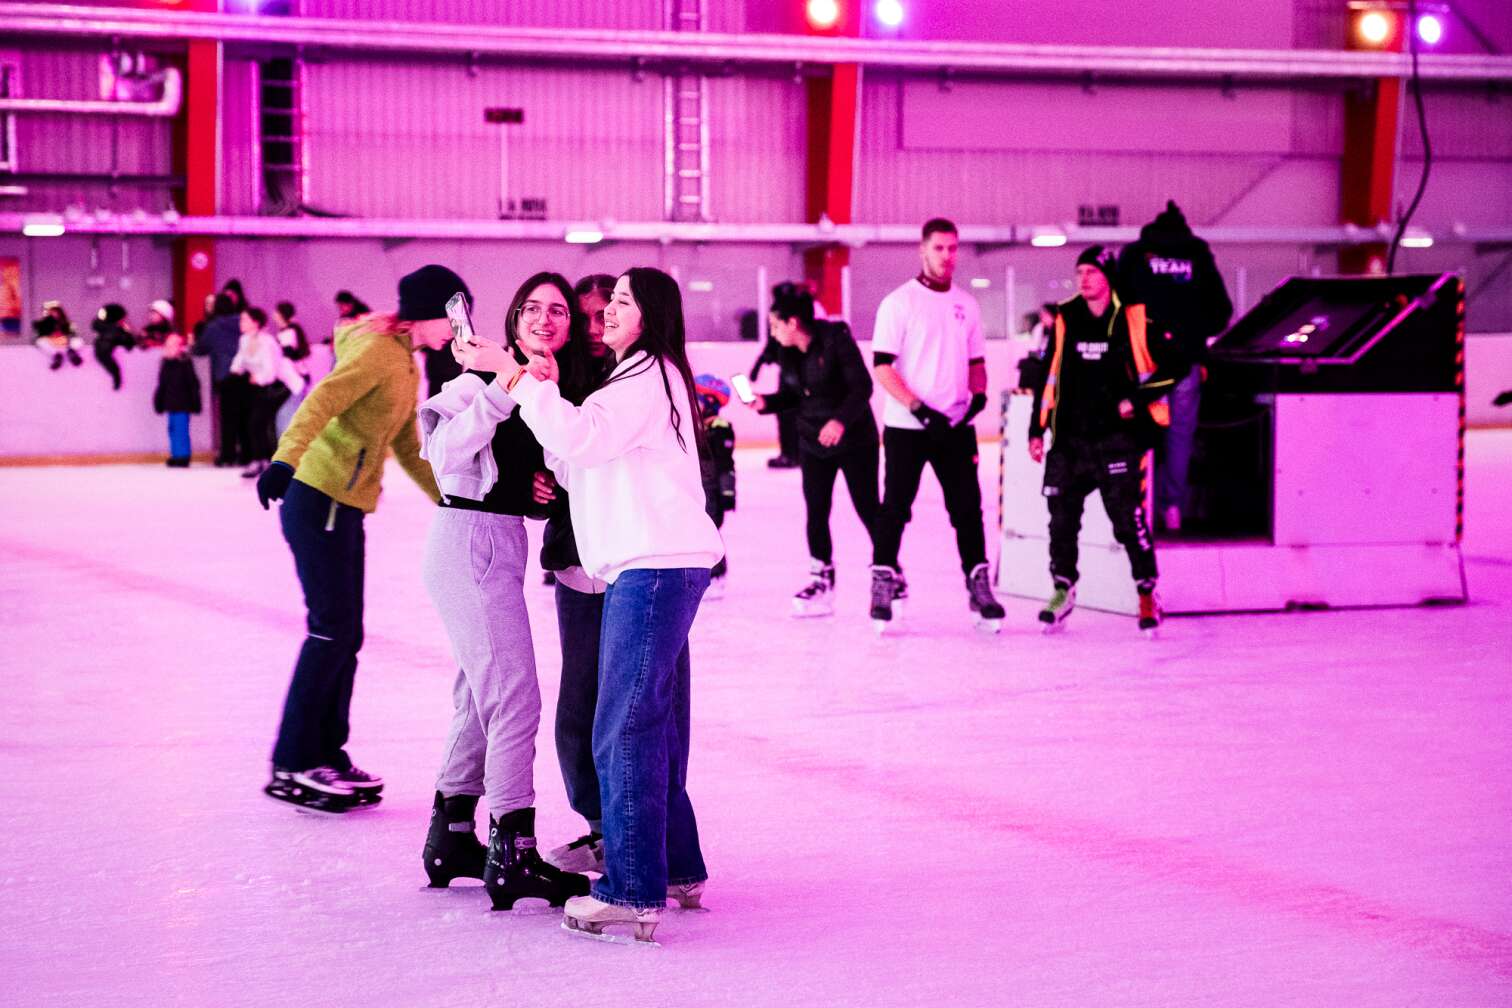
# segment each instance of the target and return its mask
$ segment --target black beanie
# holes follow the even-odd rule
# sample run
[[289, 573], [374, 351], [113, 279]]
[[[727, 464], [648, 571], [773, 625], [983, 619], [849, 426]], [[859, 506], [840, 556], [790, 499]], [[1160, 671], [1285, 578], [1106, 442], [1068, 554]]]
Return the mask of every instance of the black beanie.
[[1093, 245], [1084, 250], [1077, 258], [1075, 266], [1090, 265], [1104, 273], [1111, 283], [1116, 276], [1116, 258], [1112, 250], [1101, 245]]
[[462, 292], [471, 307], [472, 301], [470, 291], [460, 277], [453, 271], [441, 265], [430, 264], [402, 277], [398, 284], [399, 304], [397, 318], [402, 321], [420, 321], [446, 318], [445, 304], [454, 294]]

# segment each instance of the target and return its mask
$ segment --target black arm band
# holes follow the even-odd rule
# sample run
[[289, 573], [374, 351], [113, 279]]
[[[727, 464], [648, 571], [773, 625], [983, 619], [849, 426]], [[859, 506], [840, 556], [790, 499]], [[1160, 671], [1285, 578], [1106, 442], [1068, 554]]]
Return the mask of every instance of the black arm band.
[[891, 365], [896, 361], [896, 354], [885, 352], [874, 352], [873, 357], [874, 366]]
[[969, 359], [968, 364], [972, 366], [981, 365], [985, 365], [985, 358], [981, 357]]

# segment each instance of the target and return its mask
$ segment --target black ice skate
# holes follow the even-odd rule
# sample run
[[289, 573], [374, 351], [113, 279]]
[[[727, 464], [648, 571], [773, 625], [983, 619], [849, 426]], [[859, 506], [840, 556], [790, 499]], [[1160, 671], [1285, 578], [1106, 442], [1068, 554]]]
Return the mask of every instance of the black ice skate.
[[795, 618], [806, 618], [828, 616], [834, 613], [833, 596], [835, 581], [835, 571], [833, 565], [812, 559], [810, 567], [811, 580], [793, 596], [791, 615]]
[[320, 767], [298, 772], [275, 767], [269, 784], [265, 786], [264, 793], [275, 800], [289, 804], [303, 811], [327, 814], [341, 814], [357, 807], [357, 798], [351, 788], [342, 783], [339, 773], [330, 767]]
[[979, 563], [966, 577], [966, 585], [969, 595], [969, 608], [973, 615], [973, 623], [976, 628], [992, 634], [1000, 631], [1005, 612], [992, 593], [987, 563]]
[[385, 783], [381, 776], [368, 773], [354, 765], [341, 773], [341, 778], [354, 793], [360, 806], [369, 806], [378, 804], [382, 800], [381, 796]]
[[1038, 615], [1039, 621], [1044, 624], [1043, 631], [1048, 634], [1059, 631], [1075, 607], [1076, 589], [1074, 584], [1057, 579], [1053, 594]]
[[534, 808], [514, 810], [498, 820], [491, 819], [490, 838], [483, 878], [495, 910], [512, 910], [519, 899], [542, 899], [552, 907], [563, 907], [570, 897], [587, 895], [590, 887], [589, 880], [583, 875], [563, 872], [543, 860], [537, 851], [534, 833]]
[[899, 575], [893, 568], [883, 565], [872, 566], [870, 614], [874, 631], [880, 636], [885, 632], [892, 620], [894, 603], [898, 598]]
[[1157, 637], [1162, 617], [1159, 601], [1154, 582], [1140, 584], [1138, 588], [1139, 606], [1138, 627], [1150, 639]]
[[462, 795], [445, 798], [438, 790], [434, 798], [429, 831], [423, 851], [423, 862], [430, 888], [446, 888], [457, 878], [483, 879], [488, 850], [480, 843], [475, 834], [474, 815], [478, 800], [477, 796]]

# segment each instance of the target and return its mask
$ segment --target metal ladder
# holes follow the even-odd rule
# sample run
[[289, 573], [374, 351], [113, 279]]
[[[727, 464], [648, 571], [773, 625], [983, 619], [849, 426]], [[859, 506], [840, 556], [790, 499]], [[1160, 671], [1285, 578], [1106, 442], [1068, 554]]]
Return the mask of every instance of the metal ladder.
[[[665, 200], [666, 220], [704, 222], [710, 220], [709, 193], [709, 157], [708, 82], [704, 75], [680, 67], [664, 76]], [[703, 0], [667, 0], [665, 11], [666, 29], [670, 31], [704, 31]]]
[[[305, 160], [305, 125], [304, 64], [302, 52], [296, 49], [291, 55], [261, 60], [259, 67], [259, 147], [265, 203], [264, 212], [280, 215], [295, 215], [308, 200], [308, 175]], [[300, 12], [300, 0], [266, 0], [260, 13], [266, 16], [297, 16]]]

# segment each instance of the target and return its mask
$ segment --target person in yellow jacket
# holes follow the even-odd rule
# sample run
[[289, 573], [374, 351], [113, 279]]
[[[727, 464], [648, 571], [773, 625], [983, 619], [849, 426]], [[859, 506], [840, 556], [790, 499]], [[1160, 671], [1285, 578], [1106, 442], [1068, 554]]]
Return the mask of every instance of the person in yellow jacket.
[[292, 552], [307, 607], [307, 634], [296, 662], [272, 756], [272, 779], [264, 790], [272, 798], [319, 811], [338, 812], [378, 801], [383, 779], [356, 768], [346, 751], [353, 682], [363, 635], [364, 516], [377, 508], [385, 459], [391, 448], [406, 472], [436, 502], [440, 496], [430, 465], [420, 458], [416, 420], [420, 374], [412, 354], [421, 347], [441, 348], [452, 338], [444, 304], [456, 292], [471, 298], [463, 281], [451, 269], [430, 264], [400, 279], [397, 315], [367, 315], [338, 328], [335, 341], [337, 367], [307, 395], [281, 439], [270, 466], [257, 481], [257, 492], [263, 508], [279, 499], [282, 533]]

